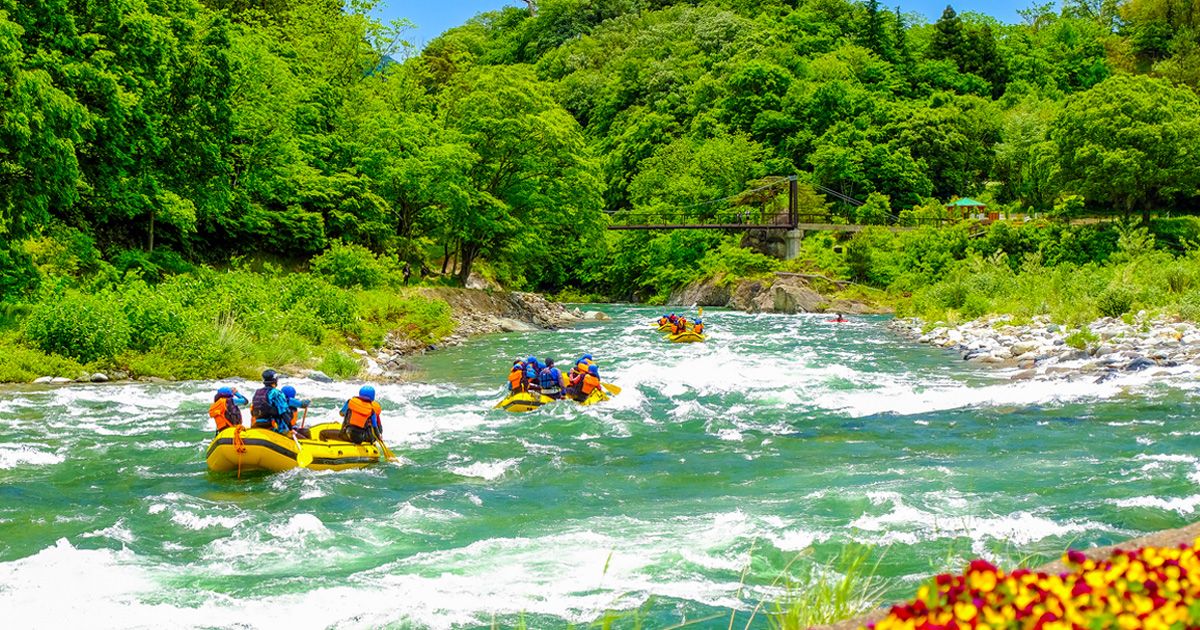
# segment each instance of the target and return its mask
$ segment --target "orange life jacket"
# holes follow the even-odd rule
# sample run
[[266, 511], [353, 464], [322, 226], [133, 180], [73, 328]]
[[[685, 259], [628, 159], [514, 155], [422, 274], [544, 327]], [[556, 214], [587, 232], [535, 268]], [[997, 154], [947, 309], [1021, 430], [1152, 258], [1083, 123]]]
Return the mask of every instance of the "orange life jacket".
[[352, 426], [362, 429], [366, 428], [372, 413], [381, 421], [381, 407], [378, 402], [367, 402], [357, 397], [349, 399], [348, 404], [349, 409], [348, 418], [348, 423]]
[[580, 392], [584, 395], [589, 395], [598, 388], [600, 387], [600, 379], [594, 375], [588, 374], [584, 376], [584, 377]]
[[510, 384], [510, 390], [515, 392], [524, 390], [524, 369], [513, 369], [508, 376], [508, 380]]
[[229, 398], [219, 398], [211, 404], [208, 412], [210, 416], [214, 421], [218, 432], [230, 427], [237, 426], [241, 426], [242, 420], [240, 410], [234, 402]]
[[693, 330], [695, 333], [700, 334], [703, 332], [704, 326], [703, 324], [698, 324], [694, 325]]

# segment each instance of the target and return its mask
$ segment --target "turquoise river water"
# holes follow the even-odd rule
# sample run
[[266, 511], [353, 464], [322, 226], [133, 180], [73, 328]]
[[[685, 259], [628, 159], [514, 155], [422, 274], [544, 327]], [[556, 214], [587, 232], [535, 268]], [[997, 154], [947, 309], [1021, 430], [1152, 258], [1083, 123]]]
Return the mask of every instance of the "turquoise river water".
[[[831, 324], [824, 316], [751, 315], [725, 311], [705, 313], [712, 337], [708, 344], [668, 344], [649, 325], [653, 310], [613, 306], [613, 321], [582, 324], [570, 330], [488, 336], [420, 358], [418, 382], [379, 386], [387, 440], [401, 462], [346, 472], [295, 471], [240, 480], [208, 475], [202, 458], [211, 434], [206, 409], [219, 383], [254, 389], [250, 382], [103, 385], [0, 390], [0, 613], [6, 627], [274, 628], [501, 627], [561, 628], [590, 622], [610, 611], [641, 611], [627, 622], [653, 628], [723, 613], [694, 627], [727, 627], [732, 610], [743, 628], [754, 605], [779, 599], [778, 578], [824, 570], [846, 546], [865, 545], [894, 598], [912, 592], [916, 581], [978, 555], [1003, 562], [1057, 556], [1066, 546], [1104, 544], [1192, 521], [1200, 501], [1200, 424], [1192, 413], [1198, 392], [1191, 371], [1149, 372], [1104, 381], [1013, 382], [1005, 372], [967, 365], [952, 354], [895, 337], [878, 317]], [[512, 358], [527, 353], [571, 359], [591, 351], [622, 395], [589, 409], [563, 402], [526, 415], [493, 410]], [[315, 401], [308, 420], [329, 420], [358, 384], [283, 379]], [[769, 627], [760, 613], [750, 626]]]

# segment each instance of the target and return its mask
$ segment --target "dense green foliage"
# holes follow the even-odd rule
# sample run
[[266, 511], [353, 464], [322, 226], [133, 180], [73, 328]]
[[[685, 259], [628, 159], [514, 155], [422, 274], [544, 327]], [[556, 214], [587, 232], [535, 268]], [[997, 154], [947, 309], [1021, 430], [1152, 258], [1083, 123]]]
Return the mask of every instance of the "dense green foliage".
[[[448, 303], [403, 287], [404, 279], [392, 260], [380, 258], [359, 247], [336, 245], [311, 264], [322, 273], [284, 273], [269, 264], [258, 272], [244, 268], [216, 271], [206, 267], [182, 269], [149, 285], [142, 277], [144, 267], [131, 266], [125, 271], [99, 260], [92, 271], [66, 275], [61, 269], [81, 269], [89, 263], [68, 252], [78, 234], [67, 231], [39, 239], [30, 258], [33, 282], [43, 287], [23, 305], [6, 309], [0, 320], [0, 350], [7, 358], [0, 380], [27, 380], [46, 375], [76, 378], [95, 371], [167, 378], [209, 378], [233, 375], [252, 376], [267, 366], [283, 370], [316, 367], [338, 377], [356, 376], [362, 365], [349, 351], [352, 347], [381, 347], [390, 332], [427, 344], [437, 342], [454, 331]], [[363, 269], [371, 270], [372, 291], [362, 289], [363, 282], [346, 282], [348, 289], [335, 285], [340, 278], [360, 277]]]
[[1025, 318], [1046, 314], [1063, 323], [1080, 326], [1100, 317], [1120, 317], [1142, 310], [1194, 319], [1200, 318], [1200, 220], [1190, 218], [1156, 219], [1146, 228], [1129, 223], [1069, 226], [1043, 221], [1021, 224], [998, 222], [982, 232], [966, 223], [947, 229], [930, 228], [896, 234], [883, 229], [867, 230], [840, 244], [829, 238], [808, 239], [801, 260], [790, 263], [887, 289], [901, 315], [919, 316], [929, 321], [961, 321], [999, 312]]
[[[383, 325], [405, 320], [376, 291], [409, 283], [465, 283], [474, 271], [512, 287], [653, 301], [697, 278], [751, 276], [793, 267], [745, 249], [738, 237], [707, 232], [605, 233], [606, 213], [717, 213], [714, 199], [751, 208], [779, 200], [730, 197], [770, 176], [799, 175], [802, 210], [833, 222], [918, 224], [946, 217], [941, 203], [968, 194], [1002, 210], [1069, 218], [1090, 214], [1142, 215], [1187, 210], [1200, 200], [1199, 27], [1189, 3], [1176, 0], [1124, 0], [1034, 5], [1017, 25], [949, 8], [932, 24], [866, 0], [548, 0], [480, 15], [416, 51], [402, 41], [404, 25], [375, 22], [370, 1], [135, 0], [116, 3], [0, 2], [0, 302], [26, 304], [6, 338], [83, 363], [152, 356], [167, 346], [193, 348], [196, 365], [146, 366], [144, 372], [204, 373], [203, 365], [265, 359], [243, 350], [281, 329], [275, 360], [304, 355], [335, 336], [350, 344], [378, 343]], [[808, 239], [809, 265], [877, 286], [917, 292], [973, 256], [1005, 251], [1014, 274], [1034, 251], [1046, 267], [1100, 263], [1116, 250], [1115, 237], [1098, 230], [1048, 227], [1035, 246], [999, 229], [974, 242], [964, 227], [900, 237], [870, 231], [836, 247], [824, 235]], [[242, 267], [248, 258], [312, 272], [295, 278], [211, 274], [203, 266]], [[180, 291], [191, 282], [219, 295], [272, 295], [214, 311]], [[417, 339], [438, 339], [444, 313], [421, 313], [402, 325]], [[1136, 289], [1113, 287], [1101, 308], [1110, 313], [1146, 302]], [[1190, 249], [1183, 236], [1155, 233], [1174, 254]], [[822, 188], [864, 200], [860, 207], [826, 201]], [[346, 365], [327, 349], [311, 356]], [[954, 290], [942, 301], [963, 308]], [[366, 298], [362, 313], [343, 308]]]
[[[508, 285], [556, 291], [568, 287], [616, 295], [656, 293], [697, 261], [693, 247], [715, 248], [716, 236], [667, 237], [675, 247], [663, 257], [660, 237], [633, 234], [603, 238], [603, 210], [669, 211], [739, 192], [758, 177], [793, 174], [868, 202], [859, 209], [837, 204], [823, 209], [835, 220], [881, 224], [956, 196], [975, 196], [1012, 210], [1128, 213], [1189, 207], [1200, 197], [1193, 157], [1200, 148], [1200, 102], [1194, 93], [1200, 33], [1193, 10], [1175, 0], [1130, 0], [1033, 6], [1015, 26], [948, 8], [935, 23], [852, 0], [540, 0], [534, 12], [513, 8], [486, 13], [432, 41], [419, 55], [400, 40], [405, 25], [374, 22], [370, 2], [178, 0], [102, 4], [0, 0], [0, 285], [7, 296], [29, 292], [25, 241], [55, 230], [76, 230], [82, 247], [153, 282], [193, 263], [223, 264], [244, 253], [302, 262], [338, 241], [384, 254], [419, 278], [440, 273], [466, 281], [480, 257], [489, 261], [489, 273]], [[374, 269], [350, 278], [354, 262], [321, 257], [318, 272], [338, 285], [377, 286]]]

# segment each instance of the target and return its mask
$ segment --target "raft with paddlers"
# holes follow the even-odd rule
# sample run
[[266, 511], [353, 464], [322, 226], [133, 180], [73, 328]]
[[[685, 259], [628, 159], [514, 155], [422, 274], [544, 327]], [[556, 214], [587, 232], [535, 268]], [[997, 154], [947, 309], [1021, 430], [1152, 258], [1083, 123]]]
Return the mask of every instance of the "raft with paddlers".
[[690, 343], [703, 342], [707, 339], [706, 335], [689, 330], [684, 332], [676, 334], [669, 334], [666, 338], [673, 343]]
[[657, 321], [660, 325], [659, 330], [667, 333], [666, 339], [674, 343], [689, 343], [704, 342], [708, 338], [704, 335], [703, 308], [698, 310], [698, 316], [690, 322], [686, 316], [678, 316], [673, 313], [662, 317]]
[[240, 425], [226, 428], [219, 432], [209, 445], [206, 455], [207, 469], [213, 472], [236, 472], [257, 471], [280, 472], [299, 467], [317, 470], [341, 470], [364, 467], [382, 461], [382, 454], [374, 443], [357, 444], [336, 438], [341, 437], [341, 425], [337, 423], [325, 423], [310, 427], [312, 438], [299, 439], [264, 428], [244, 428]]
[[[570, 398], [557, 398], [545, 395], [535, 391], [525, 391], [511, 394], [496, 404], [494, 408], [503, 409], [508, 412], [521, 413], [536, 410], [547, 404], [558, 401], [575, 402], [582, 406], [589, 406], [609, 399], [610, 395], [602, 389], [597, 389], [581, 401]], [[614, 396], [619, 389], [611, 384], [603, 384], [612, 390]]]

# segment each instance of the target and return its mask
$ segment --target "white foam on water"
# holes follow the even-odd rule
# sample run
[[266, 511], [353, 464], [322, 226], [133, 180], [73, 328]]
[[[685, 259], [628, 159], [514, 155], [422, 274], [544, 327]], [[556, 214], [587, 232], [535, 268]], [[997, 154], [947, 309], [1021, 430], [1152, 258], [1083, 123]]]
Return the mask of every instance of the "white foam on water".
[[1195, 513], [1200, 505], [1200, 494], [1179, 498], [1162, 498], [1155, 496], [1146, 496], [1127, 499], [1107, 500], [1108, 503], [1125, 508], [1131, 508], [1135, 507], [1156, 509], [1176, 512], [1182, 516], [1187, 516]]
[[126, 524], [124, 519], [120, 519], [110, 527], [82, 534], [81, 537], [86, 538], [105, 538], [126, 544], [130, 544], [135, 540], [135, 536]]
[[828, 391], [817, 393], [812, 401], [820, 407], [845, 413], [853, 417], [859, 417], [882, 414], [910, 415], [973, 407], [1018, 406], [1110, 398], [1123, 392], [1123, 386], [1114, 379], [1101, 384], [1089, 382], [1030, 381], [973, 387], [966, 385], [928, 387], [911, 383], [887, 383], [878, 388], [853, 391]]
[[504, 475], [507, 471], [520, 463], [521, 459], [516, 458], [485, 462], [483, 461], [475, 462], [465, 466], [449, 467], [448, 470], [455, 474], [466, 477], [480, 478], [488, 481], [492, 481]]
[[193, 513], [181, 511], [172, 511], [171, 521], [188, 529], [198, 531], [214, 527], [220, 527], [224, 529], [232, 529], [248, 520], [244, 517], [237, 517], [206, 515], [197, 515]]
[[26, 444], [14, 446], [0, 444], [0, 470], [31, 466], [46, 466], [58, 464], [65, 461], [65, 455], [41, 449], [49, 449], [44, 445]]
[[[863, 515], [851, 523], [850, 527], [877, 534], [873, 536], [854, 535], [855, 540], [878, 544], [896, 543], [913, 544], [940, 539], [966, 537], [974, 540], [973, 549], [977, 555], [987, 551], [982, 543], [986, 539], [994, 539], [1017, 545], [1027, 545], [1047, 538], [1062, 537], [1094, 531], [1112, 531], [1103, 524], [1085, 520], [1070, 520], [1061, 522], [1026, 511], [1001, 516], [983, 517], [962, 512], [956, 513], [943, 510], [927, 510], [909, 506], [894, 492], [871, 493], [869, 497], [874, 505], [891, 504], [891, 510], [881, 515]], [[958, 496], [946, 503], [961, 510], [966, 502], [965, 497]]]
[[303, 538], [311, 536], [319, 540], [327, 540], [333, 537], [333, 534], [317, 516], [307, 513], [293, 514], [286, 523], [273, 523], [267, 526], [267, 532], [281, 539], [292, 539]]
[[1192, 455], [1182, 454], [1137, 454], [1133, 459], [1139, 461], [1187, 463], [1195, 464], [1200, 463], [1200, 458]]

